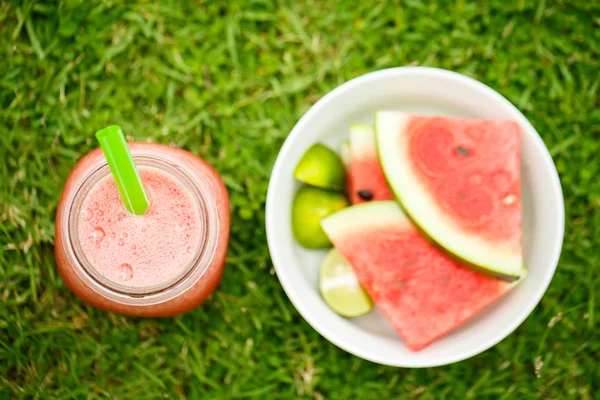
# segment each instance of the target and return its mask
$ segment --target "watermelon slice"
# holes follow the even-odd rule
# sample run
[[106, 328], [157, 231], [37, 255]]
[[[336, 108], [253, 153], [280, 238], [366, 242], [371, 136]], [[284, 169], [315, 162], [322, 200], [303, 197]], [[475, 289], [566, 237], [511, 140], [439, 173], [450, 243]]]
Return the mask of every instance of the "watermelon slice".
[[328, 217], [321, 222], [325, 231], [335, 246], [352, 266], [361, 284], [412, 351], [419, 350], [456, 328], [491, 304], [514, 286], [515, 282], [510, 283], [480, 274], [464, 267], [445, 255], [421, 235], [395, 202], [391, 201], [367, 203], [347, 208]]
[[432, 239], [445, 249], [472, 266], [480, 268], [494, 275], [510, 279], [517, 279], [523, 270], [521, 238], [521, 196], [519, 142], [519, 128], [515, 122], [411, 115], [399, 112], [383, 111], [376, 115], [376, 133], [379, 152], [384, 172], [394, 193], [411, 219]]
[[350, 128], [350, 145], [351, 157], [349, 175], [347, 186], [351, 204], [358, 204], [368, 201], [393, 200], [393, 195], [387, 183], [380, 163], [375, 140], [375, 134], [373, 129], [370, 125], [358, 124], [353, 124]]
[[349, 140], [346, 140], [341, 143], [340, 148], [340, 156], [344, 165], [345, 169], [345, 190], [349, 197], [352, 192], [350, 168], [351, 164], [351, 149]]

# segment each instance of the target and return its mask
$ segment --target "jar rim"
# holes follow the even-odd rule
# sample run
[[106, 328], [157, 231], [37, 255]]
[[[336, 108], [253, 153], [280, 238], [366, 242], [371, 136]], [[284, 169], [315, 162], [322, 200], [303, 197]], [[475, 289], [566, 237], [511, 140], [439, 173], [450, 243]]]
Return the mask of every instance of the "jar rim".
[[90, 166], [85, 172], [67, 208], [66, 229], [69, 252], [76, 267], [76, 272], [85, 283], [102, 296], [117, 302], [130, 305], [150, 305], [165, 302], [181, 294], [189, 289], [203, 276], [211, 262], [215, 253], [218, 241], [219, 221], [215, 200], [205, 183], [200, 179], [180, 160], [166, 154], [136, 150], [131, 151], [137, 166], [156, 168], [172, 176], [185, 188], [190, 192], [198, 208], [198, 218], [203, 220], [200, 243], [190, 261], [176, 277], [156, 285], [144, 287], [131, 287], [119, 284], [101, 275], [86, 257], [81, 245], [78, 233], [78, 223], [82, 205], [90, 190], [110, 172], [105, 158]]

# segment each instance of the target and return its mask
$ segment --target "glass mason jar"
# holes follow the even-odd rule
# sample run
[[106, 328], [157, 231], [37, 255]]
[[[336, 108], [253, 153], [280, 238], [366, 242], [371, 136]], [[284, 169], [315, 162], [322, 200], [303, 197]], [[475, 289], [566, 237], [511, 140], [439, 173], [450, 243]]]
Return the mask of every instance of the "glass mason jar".
[[223, 272], [230, 228], [229, 201], [226, 189], [218, 173], [200, 157], [181, 149], [158, 144], [130, 143], [131, 152], [138, 167], [152, 167], [169, 174], [188, 190], [198, 210], [197, 214], [201, 230], [200, 241], [189, 263], [181, 268], [181, 272], [168, 281], [141, 288], [129, 287], [107, 279], [95, 269], [84, 253], [78, 233], [78, 226], [82, 205], [91, 188], [110, 172], [105, 158], [100, 149], [90, 152], [75, 165], [66, 182], [58, 206], [55, 225], [55, 250], [58, 269], [68, 287], [82, 300], [98, 308], [126, 315], [152, 317], [167, 317], [186, 312], [201, 304], [216, 288]]

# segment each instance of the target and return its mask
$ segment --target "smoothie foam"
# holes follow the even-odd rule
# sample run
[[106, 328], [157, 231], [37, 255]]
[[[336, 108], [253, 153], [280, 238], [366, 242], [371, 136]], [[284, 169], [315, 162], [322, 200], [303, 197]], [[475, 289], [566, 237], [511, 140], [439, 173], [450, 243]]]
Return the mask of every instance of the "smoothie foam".
[[179, 180], [170, 174], [154, 167], [141, 166], [139, 172], [150, 200], [150, 206], [145, 215], [137, 216], [129, 213], [124, 207], [113, 177], [109, 174], [97, 182], [91, 189], [83, 201], [78, 221], [78, 234], [83, 252], [91, 265], [100, 275], [117, 284], [135, 288], [150, 287], [163, 284], [173, 279], [183, 272], [195, 255], [203, 234], [203, 227], [197, 204], [191, 194]]

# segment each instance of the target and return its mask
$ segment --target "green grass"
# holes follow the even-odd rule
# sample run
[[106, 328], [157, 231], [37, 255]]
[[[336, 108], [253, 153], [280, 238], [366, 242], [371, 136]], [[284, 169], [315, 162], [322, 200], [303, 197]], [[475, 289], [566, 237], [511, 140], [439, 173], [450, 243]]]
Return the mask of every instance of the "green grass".
[[[0, 5], [0, 398], [78, 399], [249, 398], [363, 399], [412, 398], [599, 399], [600, 209], [600, 6], [595, 1], [439, 1], [401, 0], [369, 5], [356, 1], [309, 1], [302, 7], [291, 1], [39, 1], [2, 1]], [[453, 69], [483, 81], [503, 94], [527, 115], [551, 151], [562, 179], [567, 214], [565, 242], [561, 261], [550, 288], [532, 315], [509, 337], [485, 353], [455, 365], [429, 369], [397, 369], [377, 365], [346, 354], [320, 336], [295, 311], [274, 275], [266, 244], [263, 212], [269, 175], [279, 147], [299, 117], [323, 95], [341, 83], [369, 71], [401, 65], [425, 65]], [[84, 305], [67, 289], [57, 273], [53, 252], [53, 220], [61, 187], [75, 161], [96, 146], [92, 133], [112, 123], [119, 123], [132, 138], [176, 145], [202, 155], [220, 171], [231, 193], [233, 222], [227, 269], [220, 289], [200, 309], [173, 319], [135, 319], [110, 314]]]

